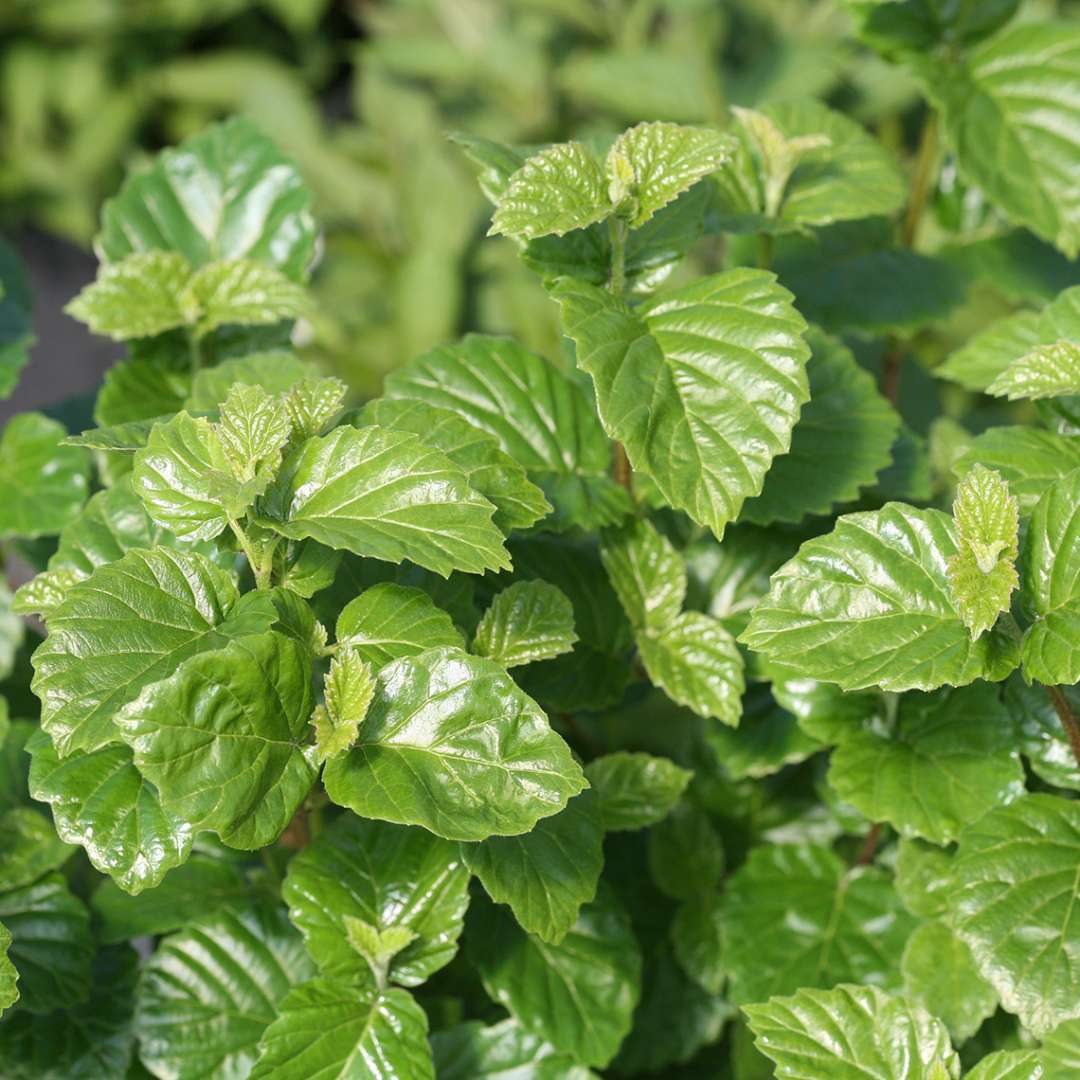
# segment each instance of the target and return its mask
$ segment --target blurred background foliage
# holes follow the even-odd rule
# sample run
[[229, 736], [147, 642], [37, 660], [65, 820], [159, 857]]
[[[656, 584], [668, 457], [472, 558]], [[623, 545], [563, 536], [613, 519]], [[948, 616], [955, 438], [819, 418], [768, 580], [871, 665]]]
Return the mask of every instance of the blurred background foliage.
[[[642, 118], [727, 126], [730, 108], [814, 96], [865, 125], [912, 170], [924, 111], [913, 78], [857, 41], [843, 0], [6, 0], [0, 7], [0, 229], [15, 239], [29, 267], [38, 303], [38, 382], [30, 365], [27, 392], [8, 404], [21, 408], [92, 388], [113, 355], [97, 355], [58, 309], [94, 272], [89, 249], [103, 199], [155, 152], [227, 114], [247, 114], [298, 162], [313, 190], [324, 231], [322, 257], [313, 281], [320, 314], [301, 329], [303, 350], [368, 396], [395, 365], [470, 329], [506, 332], [553, 357], [559, 350], [556, 311], [507, 240], [483, 242], [490, 214], [465, 155], [446, 135], [457, 131], [525, 146], [576, 136], [604, 136]], [[931, 275], [905, 251], [879, 257], [898, 240], [874, 220], [778, 239], [775, 265], [796, 291], [806, 316], [864, 342], [862, 357], [871, 366], [898, 333], [930, 367], [992, 314], [1046, 301], [1077, 279], [1075, 267], [1029, 234], [1011, 228], [958, 180], [947, 159], [918, 248], [938, 255]], [[924, 381], [904, 377], [904, 416], [924, 429], [937, 409]], [[1019, 17], [1076, 16], [1080, 5], [1072, 0], [1026, 0]], [[752, 247], [735, 236], [726, 250], [705, 251], [698, 260], [752, 261]], [[875, 296], [885, 310], [866, 310], [856, 297], [868, 275], [880, 275]], [[888, 284], [895, 273], [905, 300], [891, 311]]]

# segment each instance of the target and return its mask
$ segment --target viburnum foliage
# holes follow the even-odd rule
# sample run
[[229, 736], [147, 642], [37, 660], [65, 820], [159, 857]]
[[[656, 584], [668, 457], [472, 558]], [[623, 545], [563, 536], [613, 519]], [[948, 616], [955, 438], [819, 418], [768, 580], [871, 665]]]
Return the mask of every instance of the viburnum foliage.
[[[1080, 29], [1074, 24], [1011, 20], [1016, 3], [851, 3], [862, 37], [919, 83], [928, 104], [914, 169], [852, 119], [813, 100], [734, 110], [726, 131], [645, 120], [616, 135], [527, 149], [456, 135], [493, 207], [488, 244], [513, 242], [562, 316], [563, 353], [544, 357], [505, 337], [468, 333], [394, 370], [375, 400], [359, 401], [300, 355], [319, 231], [298, 169], [245, 119], [210, 127], [131, 176], [102, 212], [98, 274], [67, 312], [128, 349], [97, 394], [93, 428], [75, 434], [38, 412], [12, 419], [0, 438], [0, 536], [41, 571], [3, 600], [0, 649], [8, 707], [0, 731], [0, 1068], [3, 1078], [341, 1080], [580, 1080], [597, 1075], [812, 1080], [1062, 1080], [1080, 1068], [1080, 288], [1068, 284], [1080, 242]], [[984, 318], [927, 374], [918, 339], [981, 258], [1013, 276], [1016, 309]], [[929, 193], [949, 175], [1016, 229], [961, 254], [922, 236]], [[30, 339], [26, 288], [4, 255], [3, 377], [13, 384]]]

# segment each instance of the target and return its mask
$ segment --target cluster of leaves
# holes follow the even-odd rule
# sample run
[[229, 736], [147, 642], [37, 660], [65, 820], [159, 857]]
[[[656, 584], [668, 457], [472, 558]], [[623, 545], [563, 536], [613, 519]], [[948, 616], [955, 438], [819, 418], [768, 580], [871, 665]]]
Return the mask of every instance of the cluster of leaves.
[[[211, 127], [132, 175], [102, 212], [99, 274], [68, 310], [128, 349], [97, 394], [93, 428], [75, 435], [40, 413], [16, 417], [0, 437], [0, 535], [41, 571], [1, 603], [0, 662], [9, 709], [0, 727], [0, 1055], [10, 1077], [474, 1078], [656, 1075], [917, 1080], [1067, 1077], [1080, 1059], [1078, 859], [1080, 855], [1080, 402], [1075, 175], [1080, 28], [1014, 17], [1017, 4], [850, 3], [861, 37], [925, 90], [927, 105], [910, 185], [895, 155], [852, 119], [814, 100], [738, 108], [724, 128], [658, 121], [537, 149], [473, 136], [458, 139], [492, 205], [491, 230], [540, 282], [567, 342], [555, 361], [510, 338], [475, 333], [412, 358], [360, 406], [292, 346], [313, 314], [308, 288], [318, 232], [299, 169], [246, 119]], [[960, 246], [926, 210], [950, 166], [987, 233]], [[1017, 309], [987, 324], [975, 284], [989, 263]], [[928, 377], [945, 316], [977, 326]]]

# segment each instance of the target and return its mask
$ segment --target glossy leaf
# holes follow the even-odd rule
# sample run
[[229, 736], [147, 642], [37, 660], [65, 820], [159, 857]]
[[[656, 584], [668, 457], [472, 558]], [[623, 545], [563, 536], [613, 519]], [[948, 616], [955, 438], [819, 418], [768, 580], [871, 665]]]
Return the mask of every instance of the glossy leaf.
[[512, 1018], [487, 1027], [476, 1021], [465, 1022], [433, 1033], [430, 1039], [437, 1077], [441, 1080], [483, 1080], [490, 1077], [499, 1080], [520, 1072], [523, 1080], [590, 1080], [592, 1074], [584, 1066], [576, 1065], [568, 1056], [556, 1052], [552, 1046], [540, 1037], [529, 1033]]
[[296, 318], [305, 313], [309, 305], [306, 290], [283, 272], [259, 262], [250, 260], [220, 260], [203, 265], [192, 277], [187, 288], [198, 313], [197, 333], [202, 336], [225, 324], [258, 325], [272, 325], [282, 320]]
[[602, 538], [600, 554], [609, 579], [631, 624], [636, 628], [659, 632], [668, 628], [681, 612], [687, 589], [687, 574], [682, 558], [670, 542], [645, 519], [636, 519], [625, 526], [606, 531]]
[[604, 829], [597, 797], [588, 789], [569, 801], [562, 811], [539, 822], [530, 832], [515, 837], [492, 837], [477, 844], [462, 845], [462, 853], [469, 870], [479, 878], [489, 896], [498, 903], [508, 904], [521, 928], [545, 942], [558, 945], [575, 924], [582, 905], [593, 901], [603, 864], [602, 842]]
[[577, 638], [574, 628], [574, 613], [572, 604], [556, 586], [540, 581], [520, 581], [497, 593], [478, 625], [473, 644], [473, 651], [494, 660], [508, 668], [556, 657], [572, 650]]
[[355, 746], [346, 754], [331, 761], [323, 774], [329, 797], [364, 817], [422, 826], [448, 839], [476, 841], [495, 835], [515, 835], [529, 830], [537, 821], [561, 810], [587, 784], [564, 742], [551, 729], [543, 713], [494, 662], [452, 649], [438, 649], [393, 661], [380, 671], [376, 695]]
[[375, 686], [373, 670], [361, 658], [355, 649], [341, 648], [332, 657], [329, 670], [324, 681], [324, 704], [317, 707], [311, 718], [315, 729], [318, 760], [323, 761], [344, 752], [355, 742], [358, 731], [373, 698]]
[[989, 429], [973, 439], [969, 449], [954, 462], [954, 471], [961, 475], [978, 463], [998, 472], [1008, 484], [1011, 492], [1018, 500], [1022, 512], [1030, 510], [1046, 490], [1057, 481], [1080, 467], [1080, 440], [1048, 431], [1018, 427], [1000, 427]]
[[1015, 361], [991, 383], [987, 390], [991, 395], [1007, 397], [1011, 400], [1026, 399], [1039, 399], [1080, 393], [1080, 347], [1072, 341], [1038, 346]]
[[892, 502], [879, 511], [851, 514], [840, 518], [831, 534], [806, 542], [797, 555], [773, 576], [770, 594], [756, 607], [750, 625], [739, 640], [807, 677], [835, 682], [847, 691], [874, 686], [889, 690], [932, 689], [944, 684], [963, 685], [977, 678], [1000, 680], [1016, 666], [1017, 650], [1012, 641], [993, 629], [973, 642], [950, 594], [946, 575], [948, 559], [957, 552], [956, 531], [950, 518], [937, 510], [918, 510]]
[[[727, 774], [734, 779], [759, 778], [777, 773], [785, 766], [803, 761], [822, 748], [822, 743], [813, 732], [822, 733], [812, 722], [800, 721], [794, 714], [776, 705], [767, 697], [748, 697], [744, 701], [744, 710], [737, 729], [711, 724], [705, 731], [704, 738]], [[833, 716], [839, 730], [848, 735], [848, 725], [843, 716]]]
[[0, 892], [28, 885], [61, 866], [71, 854], [71, 848], [56, 836], [48, 820], [35, 810], [19, 807], [5, 811], [0, 817]]
[[451, 960], [456, 952], [468, 898], [468, 871], [456, 846], [421, 829], [362, 820], [346, 812], [291, 861], [282, 894], [290, 909], [290, 919], [303, 932], [308, 950], [327, 977], [365, 985], [372, 977], [366, 960], [347, 945], [346, 919], [359, 919], [382, 931], [393, 928], [411, 930], [416, 936], [387, 966], [388, 979], [405, 986], [417, 986]]
[[148, 686], [115, 718], [121, 734], [133, 751], [136, 768], [156, 786], [164, 809], [187, 823], [193, 830], [214, 830], [231, 847], [252, 850], [273, 842], [283, 831], [311, 787], [317, 772], [315, 747], [302, 745], [312, 707], [309, 659], [298, 642], [273, 632], [239, 638], [222, 648], [188, 658], [171, 676]]
[[668, 503], [720, 534], [738, 514], [746, 498], [759, 494], [772, 459], [788, 450], [800, 408], [809, 396], [805, 366], [810, 352], [802, 336], [806, 326], [791, 304], [791, 296], [765, 272], [741, 269], [718, 274], [657, 297], [634, 311], [604, 290], [571, 279], [558, 282], [550, 291], [561, 304], [565, 331], [575, 342], [579, 366], [593, 377], [600, 418], [609, 436], [623, 443], [632, 466], [651, 477]]
[[686, 901], [679, 905], [672, 923], [670, 935], [673, 951], [682, 970], [709, 994], [719, 995], [728, 976], [723, 963], [723, 923], [718, 894], [713, 893]]
[[1036, 1050], [1022, 1050], [1018, 1051], [998, 1051], [987, 1055], [965, 1076], [965, 1080], [1049, 1080], [1043, 1069], [1043, 1065], [1040, 1053]]
[[585, 767], [585, 775], [598, 797], [604, 831], [637, 830], [657, 823], [670, 813], [689, 784], [692, 774], [668, 759], [647, 754], [624, 751], [596, 758]]
[[1032, 311], [1022, 311], [992, 323], [971, 337], [962, 348], [950, 355], [946, 361], [934, 370], [936, 375], [952, 380], [972, 391], [986, 391], [1011, 364], [1040, 343], [1039, 314]]
[[[1043, 687], [1036, 684], [1027, 684], [1020, 674], [1014, 674], [1006, 683], [1003, 701], [1017, 725], [1017, 745], [1034, 773], [1049, 784], [1061, 788], [1080, 790], [1080, 769], [1053, 703]], [[1080, 715], [1080, 693], [1077, 688], [1061, 687], [1061, 692], [1075, 714]]]
[[304, 379], [317, 377], [319, 373], [315, 366], [300, 359], [293, 352], [283, 350], [253, 353], [226, 359], [212, 367], [202, 367], [194, 376], [185, 406], [192, 411], [208, 411], [216, 409], [225, 401], [234, 386], [259, 386], [272, 396], [282, 395]]
[[914, 915], [931, 918], [947, 914], [951, 878], [952, 856], [949, 851], [923, 841], [901, 838], [898, 846], [895, 867], [895, 887], [906, 908]]
[[1080, 1023], [1071, 1019], [1061, 1024], [1046, 1036], [1039, 1057], [1044, 1070], [1043, 1075], [1044, 1080], [1068, 1080], [1080, 1066]]

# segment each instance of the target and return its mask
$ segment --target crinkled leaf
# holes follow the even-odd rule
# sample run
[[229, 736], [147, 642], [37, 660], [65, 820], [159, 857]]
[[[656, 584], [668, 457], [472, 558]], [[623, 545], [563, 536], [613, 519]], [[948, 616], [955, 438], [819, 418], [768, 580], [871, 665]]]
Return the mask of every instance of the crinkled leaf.
[[1074, 342], [1061, 341], [1052, 344], [1040, 345], [1015, 361], [988, 386], [987, 393], [1012, 399], [1040, 399], [1064, 395], [1080, 394], [1080, 346]]
[[947, 683], [960, 686], [979, 678], [1001, 680], [1016, 666], [1018, 647], [995, 629], [973, 642], [951, 596], [946, 576], [948, 559], [957, 552], [956, 529], [948, 516], [938, 510], [919, 510], [892, 502], [879, 511], [850, 514], [840, 518], [832, 532], [803, 544], [798, 555], [773, 576], [770, 594], [755, 608], [751, 623], [739, 640], [807, 677], [835, 682], [848, 691], [877, 685], [887, 690], [932, 689]]
[[519, 581], [497, 593], [477, 627], [473, 643], [473, 652], [491, 658], [508, 668], [555, 657], [571, 651], [578, 638], [574, 628], [574, 613], [572, 604], [556, 586], [540, 581]]
[[493, 837], [476, 844], [462, 845], [462, 853], [470, 871], [478, 877], [492, 900], [509, 905], [520, 927], [550, 945], [560, 943], [577, 920], [582, 905], [594, 899], [603, 862], [602, 843], [604, 830], [598, 798], [588, 789], [569, 801], [562, 811], [539, 822], [529, 833], [512, 837]]
[[810, 352], [802, 336], [806, 326], [791, 304], [791, 297], [767, 272], [741, 269], [707, 277], [683, 288], [659, 295], [633, 311], [605, 290], [565, 278], [550, 289], [561, 305], [566, 332], [576, 343], [578, 365], [593, 377], [600, 419], [609, 435], [623, 443], [632, 466], [651, 477], [668, 503], [720, 535], [748, 497], [759, 494], [772, 458], [789, 450], [792, 430], [809, 393], [805, 366]]
[[380, 931], [396, 928], [410, 930], [417, 936], [393, 958], [386, 971], [391, 981], [414, 987], [451, 961], [456, 952], [468, 898], [469, 875], [457, 846], [418, 828], [362, 820], [346, 812], [291, 861], [282, 894], [290, 909], [290, 918], [304, 935], [308, 950], [327, 977], [364, 984], [371, 979], [367, 961], [347, 945], [346, 919], [362, 920]]
[[801, 989], [794, 995], [743, 1008], [759, 1050], [777, 1064], [776, 1076], [785, 1080], [865, 1080], [956, 1080], [960, 1074], [960, 1061], [951, 1046], [945, 1025], [921, 1008], [877, 988], [846, 985], [831, 990]]
[[963, 828], [994, 808], [1011, 802], [1024, 793], [1024, 775], [1017, 748], [1014, 724], [995, 687], [984, 682], [958, 689], [946, 688], [929, 695], [910, 693], [901, 699], [894, 732], [882, 733], [869, 729], [853, 732], [833, 751], [828, 780], [838, 794], [872, 821], [885, 821], [904, 836], [920, 837], [941, 845], [955, 841]]
[[669, 627], [681, 612], [687, 589], [687, 573], [682, 558], [667, 538], [663, 536], [646, 519], [635, 519], [624, 526], [606, 531], [602, 538], [600, 553], [607, 575], [632, 625], [639, 629], [659, 632]]
[[322, 762], [347, 750], [355, 741], [359, 727], [365, 716], [374, 694], [375, 685], [373, 671], [354, 648], [341, 648], [333, 657], [324, 682], [324, 705], [317, 707], [311, 718], [315, 728], [318, 759]]
[[17, 985], [18, 979], [18, 974], [8, 954], [12, 941], [11, 933], [0, 923], [0, 1014], [19, 999], [19, 993]]
[[171, 676], [148, 686], [115, 717], [121, 734], [133, 751], [136, 768], [157, 787], [163, 808], [198, 830], [216, 831], [229, 846], [253, 850], [277, 840], [310, 789], [317, 772], [315, 747], [302, 745], [311, 711], [310, 660], [299, 643], [274, 632], [239, 638], [219, 649], [187, 658]]
[[188, 823], [164, 809], [153, 786], [135, 768], [129, 747], [110, 745], [88, 754], [78, 751], [60, 759], [48, 735], [40, 730], [28, 741], [27, 750], [31, 754], [30, 788], [33, 798], [51, 805], [57, 833], [64, 841], [82, 845], [95, 868], [113, 878], [120, 887], [133, 895], [158, 885], [169, 870], [183, 862], [190, 852], [193, 834]]
[[599, 807], [605, 831], [635, 830], [655, 824], [668, 815], [679, 800], [690, 781], [692, 773], [666, 758], [640, 753], [623, 751], [594, 759], [585, 767], [585, 774], [599, 798]]
[[308, 378], [299, 381], [292, 386], [284, 398], [285, 409], [299, 438], [303, 439], [322, 434], [333, 419], [340, 413], [347, 389], [340, 379], [332, 378]]
[[191, 278], [188, 293], [198, 315], [197, 333], [203, 335], [225, 324], [256, 325], [272, 325], [283, 320], [296, 318], [303, 314], [309, 305], [305, 289], [282, 271], [257, 261], [232, 259], [211, 262], [201, 267]]
[[479, 841], [493, 835], [515, 835], [529, 830], [540, 819], [556, 813], [587, 784], [564, 741], [549, 727], [546, 716], [495, 662], [443, 647], [396, 660], [380, 670], [376, 695], [354, 748], [327, 764], [323, 780], [331, 799], [365, 817], [424, 827], [448, 839]]
[[217, 429], [221, 444], [238, 479], [248, 480], [266, 467], [276, 468], [280, 454], [290, 434], [290, 421], [281, 402], [267, 393], [262, 387], [237, 384], [230, 391], [220, 410], [221, 419]]
[[19, 807], [8, 810], [0, 816], [0, 892], [29, 885], [64, 863], [72, 853], [72, 849], [56, 834], [47, 818], [35, 810]]

